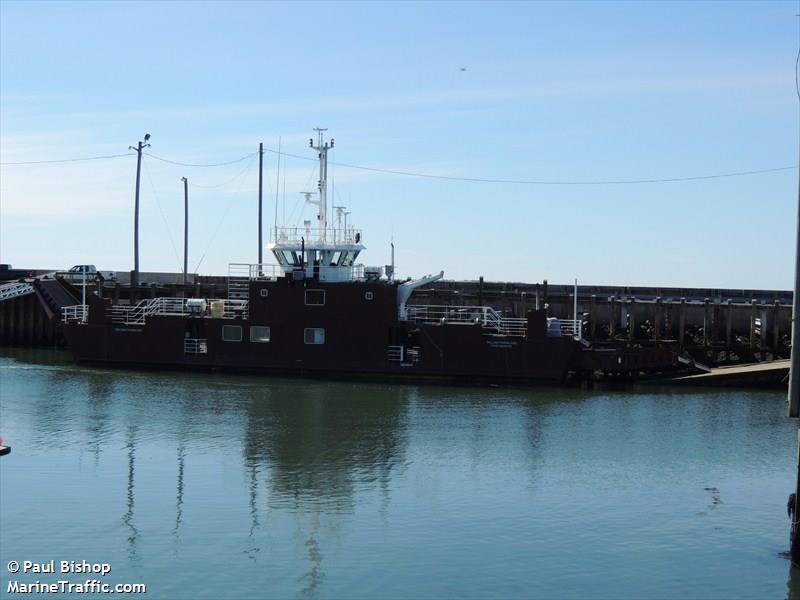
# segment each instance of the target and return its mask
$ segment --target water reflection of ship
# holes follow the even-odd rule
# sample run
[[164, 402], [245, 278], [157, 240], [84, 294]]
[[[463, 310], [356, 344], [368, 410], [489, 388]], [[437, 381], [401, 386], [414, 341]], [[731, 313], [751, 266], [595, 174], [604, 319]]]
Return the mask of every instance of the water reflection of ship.
[[360, 485], [385, 487], [390, 479], [392, 469], [404, 461], [406, 443], [405, 432], [408, 388], [364, 385], [330, 385], [288, 382], [271, 388], [271, 398], [254, 400], [249, 406], [244, 448], [246, 465], [263, 465], [269, 471], [269, 492], [267, 500], [269, 508], [287, 508], [294, 509], [315, 508], [336, 512], [351, 512], [353, 505], [353, 493]]
[[[354, 510], [354, 495], [360, 487], [378, 487], [387, 503], [389, 484], [393, 469], [404, 462], [406, 443], [406, 418], [408, 389], [374, 386], [305, 384], [287, 383], [271, 387], [269, 398], [256, 398], [249, 405], [244, 450], [246, 467], [251, 475], [251, 533], [258, 525], [258, 511], [252, 510], [254, 489], [253, 478], [256, 473], [265, 473], [268, 479], [264, 487], [266, 495], [264, 502], [268, 510], [289, 510], [297, 514], [296, 538], [299, 552], [309, 564], [303, 577], [303, 595], [312, 596], [324, 578], [323, 560], [324, 554], [319, 538], [323, 517], [328, 522]], [[251, 555], [260, 549], [256, 546], [249, 551]]]
[[[166, 459], [174, 465], [171, 491], [173, 511], [165, 531], [172, 531], [176, 552], [182, 544], [181, 533], [203, 525], [192, 521], [194, 490], [199, 474], [194, 468], [197, 449], [207, 446], [209, 428], [213, 427], [215, 444], [223, 438], [242, 448], [241, 470], [248, 491], [244, 496], [234, 495], [229, 498], [248, 507], [249, 521], [242, 524], [241, 534], [251, 541], [241, 548], [250, 560], [258, 561], [271, 533], [270, 511], [279, 511], [296, 523], [296, 554], [306, 565], [303, 583], [306, 594], [313, 594], [325, 576], [325, 556], [330, 563], [330, 532], [346, 522], [346, 515], [355, 511], [360, 491], [377, 499], [379, 512], [386, 514], [392, 490], [408, 465], [408, 432], [412, 423], [452, 423], [455, 414], [460, 436], [467, 427], [471, 432], [467, 456], [479, 470], [489, 454], [503, 451], [498, 439], [522, 435], [529, 442], [512, 445], [520, 451], [508, 457], [515, 469], [521, 467], [533, 479], [542, 459], [543, 429], [553, 407], [586, 396], [581, 391], [435, 387], [395, 386], [372, 384], [322, 383], [273, 378], [267, 387], [261, 379], [193, 375], [164, 378], [120, 376], [114, 372], [82, 370], [66, 374], [59, 369], [52, 382], [63, 388], [66, 377], [73, 392], [80, 390], [86, 404], [79, 417], [67, 408], [76, 396], [55, 401], [55, 411], [36, 411], [39, 433], [55, 429], [54, 414], [82, 428], [88, 446], [98, 457], [107, 442], [122, 439], [127, 478], [125, 499], [120, 513], [129, 559], [137, 560], [143, 547], [141, 506], [135, 496], [135, 474], [141, 478], [141, 451], [147, 438], [167, 436], [175, 442]], [[462, 453], [465, 448], [439, 427], [415, 427], [415, 446], [425, 447], [426, 455]], [[158, 393], [168, 381], [171, 402], [164, 404]], [[146, 413], [155, 419], [141, 420]]]

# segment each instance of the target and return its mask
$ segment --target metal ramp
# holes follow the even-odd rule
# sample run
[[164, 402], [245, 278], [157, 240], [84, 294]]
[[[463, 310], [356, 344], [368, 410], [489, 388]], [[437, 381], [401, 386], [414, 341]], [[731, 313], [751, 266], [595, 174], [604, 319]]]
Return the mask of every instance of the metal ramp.
[[0, 285], [0, 301], [8, 300], [14, 298], [34, 293], [34, 288], [33, 284], [25, 282], [14, 282]]
[[54, 317], [59, 318], [63, 307], [76, 305], [78, 302], [77, 298], [71, 293], [58, 280], [36, 280], [33, 285], [38, 296], [47, 313], [50, 318]]

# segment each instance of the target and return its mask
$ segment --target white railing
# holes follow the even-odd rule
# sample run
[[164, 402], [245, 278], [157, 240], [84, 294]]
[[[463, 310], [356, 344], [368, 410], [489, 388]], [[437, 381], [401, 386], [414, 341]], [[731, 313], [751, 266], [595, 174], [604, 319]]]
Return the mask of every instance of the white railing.
[[399, 345], [390, 345], [387, 349], [387, 357], [390, 362], [402, 362], [404, 357], [404, 347]]
[[24, 295], [29, 294], [34, 292], [34, 288], [32, 284], [23, 282], [16, 282], [0, 285], [0, 301], [5, 300]]
[[421, 355], [421, 349], [415, 346], [406, 349], [406, 362], [416, 363], [420, 361]]
[[[361, 280], [365, 279], [365, 267], [362, 263], [348, 266], [319, 266], [319, 278], [323, 281], [344, 281]], [[313, 276], [313, 266], [310, 269]]]
[[162, 297], [142, 300], [133, 306], [113, 306], [110, 310], [112, 321], [116, 323], [133, 324], [144, 324], [148, 316], [185, 316], [192, 315], [205, 317], [230, 319], [239, 318], [247, 318], [249, 314], [249, 304], [247, 300], [209, 300], [205, 314], [200, 315], [188, 308], [186, 303], [188, 299], [184, 298], [177, 298]]
[[85, 322], [88, 315], [88, 305], [75, 305], [73, 306], [68, 306], [62, 307], [62, 320], [64, 323]]
[[302, 239], [306, 245], [312, 243], [316, 245], [320, 243], [341, 244], [359, 244], [362, 240], [362, 231], [351, 227], [343, 228], [326, 228], [323, 241], [320, 229], [317, 227], [295, 227], [291, 228], [283, 227], [272, 227], [270, 234], [270, 241], [276, 243], [295, 243], [300, 244]]
[[387, 357], [390, 362], [398, 362], [407, 364], [419, 362], [421, 357], [421, 350], [419, 347], [415, 346], [407, 348], [401, 345], [391, 345], [387, 347]]
[[228, 278], [252, 280], [273, 280], [284, 274], [285, 270], [281, 265], [275, 264], [258, 263], [254, 264], [246, 263], [229, 263], [229, 269]]
[[564, 319], [560, 319], [560, 328], [562, 337], [572, 337], [577, 340], [581, 340], [582, 330], [582, 320]]
[[527, 318], [511, 318], [503, 316], [491, 307], [447, 306], [437, 306], [415, 305], [417, 306], [406, 306], [407, 320], [413, 322], [436, 323], [448, 322], [461, 323], [479, 323], [485, 329], [498, 334], [524, 337], [527, 333]]
[[[254, 280], [275, 280], [279, 277], [291, 274], [294, 269], [301, 269], [290, 265], [234, 263], [230, 263], [228, 277], [228, 296], [232, 299], [247, 299], [249, 295], [249, 281]], [[333, 265], [335, 266], [305, 264], [303, 268], [305, 277], [312, 278], [318, 275], [321, 281], [343, 281], [364, 280], [366, 276], [366, 267], [362, 264], [358, 264], [343, 266]]]
[[208, 350], [207, 339], [203, 338], [185, 338], [184, 343], [184, 354], [207, 354]]

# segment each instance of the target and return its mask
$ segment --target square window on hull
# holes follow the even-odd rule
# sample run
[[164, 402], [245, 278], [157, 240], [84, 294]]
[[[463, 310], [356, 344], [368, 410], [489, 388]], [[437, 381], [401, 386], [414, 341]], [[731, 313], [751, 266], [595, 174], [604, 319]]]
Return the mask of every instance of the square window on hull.
[[242, 327], [240, 326], [224, 325], [222, 328], [222, 337], [223, 341], [228, 342], [242, 342]]
[[270, 326], [250, 326], [250, 341], [260, 343], [266, 343], [270, 342], [271, 335]]
[[320, 345], [325, 343], [325, 328], [306, 328], [304, 331], [304, 343], [308, 345]]
[[326, 293], [325, 290], [305, 290], [305, 304], [309, 306], [325, 306], [325, 297]]

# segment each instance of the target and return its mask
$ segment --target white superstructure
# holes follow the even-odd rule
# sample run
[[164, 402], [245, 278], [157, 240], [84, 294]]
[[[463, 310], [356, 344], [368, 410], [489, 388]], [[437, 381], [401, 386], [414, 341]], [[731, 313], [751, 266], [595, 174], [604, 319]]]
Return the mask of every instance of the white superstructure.
[[324, 139], [324, 129], [317, 128], [318, 139], [316, 145], [312, 137], [309, 145], [318, 152], [319, 166], [318, 195], [314, 199], [311, 193], [305, 193], [306, 202], [317, 206], [317, 224], [305, 220], [303, 227], [274, 227], [271, 232], [271, 241], [266, 248], [272, 252], [284, 273], [302, 277], [317, 277], [323, 281], [349, 281], [380, 276], [382, 269], [375, 270], [356, 263], [357, 257], [365, 247], [361, 244], [362, 232], [347, 224], [347, 214], [342, 207], [337, 207], [337, 224], [329, 228], [328, 217], [327, 176], [327, 153], [334, 145], [333, 139], [326, 143]]

